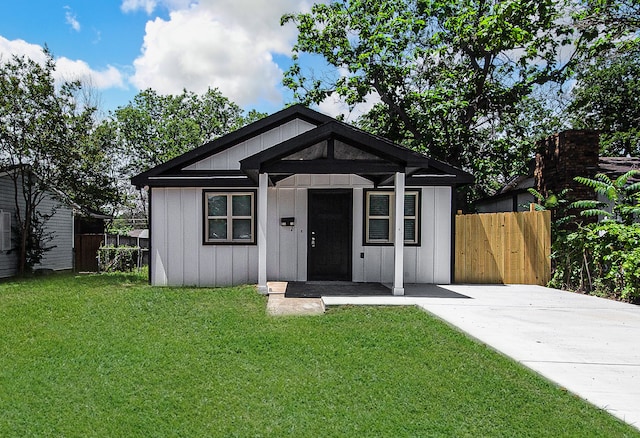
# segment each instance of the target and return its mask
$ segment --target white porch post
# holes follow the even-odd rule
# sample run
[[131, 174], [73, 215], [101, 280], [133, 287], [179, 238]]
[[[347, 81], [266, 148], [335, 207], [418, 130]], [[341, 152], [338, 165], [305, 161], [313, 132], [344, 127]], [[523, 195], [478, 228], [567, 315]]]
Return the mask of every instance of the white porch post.
[[404, 295], [404, 286], [403, 277], [404, 263], [403, 259], [404, 251], [404, 203], [405, 181], [405, 174], [402, 172], [396, 172], [395, 177], [395, 216], [394, 239], [394, 276], [393, 295]]
[[258, 199], [257, 206], [257, 236], [258, 258], [258, 292], [262, 294], [268, 294], [267, 279], [267, 241], [266, 237], [267, 219], [267, 202], [268, 174], [266, 173], [260, 173], [259, 176]]

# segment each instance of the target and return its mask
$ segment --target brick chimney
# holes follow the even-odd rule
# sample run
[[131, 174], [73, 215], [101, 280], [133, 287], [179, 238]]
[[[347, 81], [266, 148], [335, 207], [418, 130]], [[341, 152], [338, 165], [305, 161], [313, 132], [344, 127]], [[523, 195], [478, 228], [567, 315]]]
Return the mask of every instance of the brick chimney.
[[574, 177], [579, 176], [593, 178], [598, 171], [599, 159], [599, 131], [587, 130], [567, 130], [538, 141], [534, 173], [536, 189], [546, 197], [550, 191], [557, 194], [565, 188], [571, 188], [568, 198], [572, 200], [589, 199], [596, 199], [593, 190], [574, 181]]

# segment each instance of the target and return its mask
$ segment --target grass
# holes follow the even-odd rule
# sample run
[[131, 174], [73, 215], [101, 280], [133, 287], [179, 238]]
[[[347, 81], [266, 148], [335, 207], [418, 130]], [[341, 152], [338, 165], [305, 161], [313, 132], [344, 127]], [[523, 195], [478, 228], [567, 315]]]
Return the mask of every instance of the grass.
[[391, 437], [412, 436], [512, 436], [640, 436], [639, 432], [415, 308], [343, 307], [316, 317], [268, 317], [265, 311], [265, 299], [248, 286], [222, 289], [152, 288], [136, 275], [115, 274], [98, 276], [64, 276], [0, 283], [0, 436], [125, 436], [129, 437], [202, 436], [387, 436]]

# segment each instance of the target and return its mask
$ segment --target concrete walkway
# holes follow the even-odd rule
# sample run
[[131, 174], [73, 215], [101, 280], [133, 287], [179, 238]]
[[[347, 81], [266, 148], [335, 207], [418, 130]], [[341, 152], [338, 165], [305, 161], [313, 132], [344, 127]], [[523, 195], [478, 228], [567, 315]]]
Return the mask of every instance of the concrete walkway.
[[[415, 296], [393, 297], [322, 297], [325, 306], [346, 305], [417, 305], [542, 375], [566, 389], [639, 429], [640, 425], [640, 306], [536, 286], [512, 285], [449, 285], [440, 287], [471, 298], [428, 298]], [[419, 285], [407, 285], [407, 292]]]
[[324, 313], [325, 307], [321, 298], [287, 298], [284, 296], [288, 282], [267, 282], [269, 293], [267, 304], [267, 313], [273, 316], [317, 315]]

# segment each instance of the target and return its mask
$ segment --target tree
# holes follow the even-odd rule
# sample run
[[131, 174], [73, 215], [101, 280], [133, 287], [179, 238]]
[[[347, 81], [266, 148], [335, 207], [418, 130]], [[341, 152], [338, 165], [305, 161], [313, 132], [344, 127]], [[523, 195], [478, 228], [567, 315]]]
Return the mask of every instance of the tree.
[[55, 211], [42, 211], [39, 207], [46, 194], [57, 193], [59, 198], [74, 201], [92, 200], [95, 206], [110, 198], [111, 193], [102, 176], [102, 168], [94, 165], [99, 162], [102, 151], [95, 148], [89, 139], [93, 130], [93, 107], [78, 107], [74, 95], [81, 88], [78, 82], [67, 82], [57, 86], [54, 81], [55, 62], [50, 52], [44, 49], [45, 61], [41, 64], [26, 57], [14, 56], [6, 62], [0, 62], [0, 167], [11, 170], [7, 173], [13, 180], [16, 217], [18, 264], [19, 274], [24, 274], [37, 264], [48, 249], [47, 242], [51, 239], [44, 225]]
[[619, 42], [621, 37], [625, 37], [640, 27], [640, 1], [636, 0], [585, 0], [580, 3], [583, 7], [575, 12], [576, 24], [584, 29], [594, 31], [598, 27], [607, 27], [607, 32], [596, 43], [607, 45], [611, 48]]
[[[318, 103], [335, 93], [351, 104], [362, 102], [374, 94], [382, 101], [364, 118], [362, 126], [437, 158], [472, 171], [486, 188], [499, 171], [485, 166], [502, 159], [504, 150], [517, 150], [524, 144], [531, 149], [532, 139], [525, 143], [517, 130], [509, 130], [505, 122], [518, 116], [535, 90], [550, 92], [552, 83], [564, 83], [581, 56], [598, 35], [593, 29], [577, 28], [571, 20], [570, 0], [549, 0], [538, 2], [466, 0], [461, 1], [423, 0], [342, 0], [313, 6], [310, 13], [283, 16], [282, 23], [294, 22], [300, 33], [294, 49], [294, 63], [285, 74], [284, 83], [295, 91], [295, 98], [306, 103]], [[303, 68], [301, 55], [318, 55], [341, 74], [325, 76], [309, 75]], [[515, 153], [520, 157], [530, 155], [530, 149]], [[527, 120], [529, 126], [537, 124], [535, 120]]]
[[[105, 131], [111, 132], [120, 146], [120, 155], [124, 164], [120, 171], [122, 175], [130, 177], [169, 160], [203, 144], [264, 116], [264, 114], [251, 110], [245, 117], [243, 110], [215, 89], [209, 89], [201, 95], [185, 90], [180, 95], [161, 95], [151, 89], [140, 91], [129, 104], [116, 110], [104, 126]], [[145, 214], [145, 192], [139, 191], [136, 197], [130, 192], [129, 201], [134, 215], [138, 213]]]
[[583, 225], [579, 223], [568, 233], [563, 233], [554, 240], [552, 256], [554, 260], [555, 270], [551, 283], [552, 287], [561, 287], [636, 302], [640, 301], [640, 224], [635, 221], [640, 213], [640, 183], [637, 179], [640, 175], [640, 171], [634, 169], [623, 174], [613, 180], [604, 174], [598, 174], [593, 178], [576, 177], [575, 180], [591, 188], [608, 202], [592, 200], [576, 201], [570, 207], [582, 209], [580, 215], [588, 217], [601, 216], [604, 220]]
[[625, 41], [619, 49], [599, 55], [590, 63], [586, 63], [578, 72], [576, 85], [573, 91], [573, 100], [568, 110], [576, 127], [601, 130], [601, 148], [604, 155], [640, 156], [640, 42], [636, 41]]
[[111, 115], [122, 150], [127, 160], [126, 174], [132, 175], [149, 169], [217, 137], [236, 129], [244, 124], [242, 109], [222, 95], [218, 90], [210, 89], [201, 96], [185, 90], [179, 95], [160, 95], [152, 89], [146, 89], [137, 94], [129, 104], [119, 108]]

